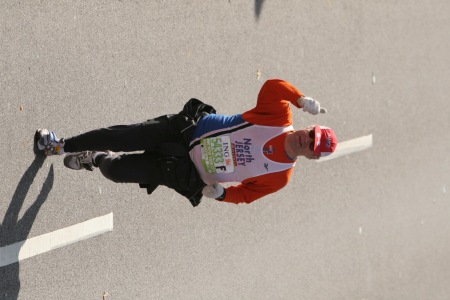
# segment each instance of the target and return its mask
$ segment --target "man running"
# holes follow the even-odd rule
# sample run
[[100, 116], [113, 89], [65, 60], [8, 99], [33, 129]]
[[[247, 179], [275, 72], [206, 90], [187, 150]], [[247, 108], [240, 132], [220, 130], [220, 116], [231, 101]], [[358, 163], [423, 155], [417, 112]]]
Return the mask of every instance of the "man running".
[[[190, 200], [193, 206], [199, 205], [202, 196], [225, 202], [236, 203], [250, 203], [264, 196], [277, 191], [286, 186], [290, 180], [297, 158], [302, 156], [313, 160], [333, 153], [337, 145], [337, 139], [333, 130], [325, 126], [313, 125], [300, 130], [294, 130], [290, 104], [314, 115], [326, 112], [319, 102], [305, 95], [287, 81], [276, 79], [266, 81], [260, 90], [255, 108], [240, 114], [229, 116], [216, 114], [214, 108], [196, 99], [191, 99], [179, 114], [166, 115], [137, 124], [115, 126], [94, 130], [72, 137], [59, 139], [53, 131], [41, 129], [36, 132], [35, 141], [38, 149], [48, 155], [57, 155], [66, 154], [64, 161], [65, 166], [75, 170], [99, 168], [103, 175], [114, 182], [131, 183], [138, 183], [150, 193], [160, 185], [164, 185], [175, 190]], [[240, 184], [226, 188], [220, 184], [227, 182], [237, 182]], [[118, 154], [114, 152], [133, 152], [144, 151], [140, 153], [128, 153]]]

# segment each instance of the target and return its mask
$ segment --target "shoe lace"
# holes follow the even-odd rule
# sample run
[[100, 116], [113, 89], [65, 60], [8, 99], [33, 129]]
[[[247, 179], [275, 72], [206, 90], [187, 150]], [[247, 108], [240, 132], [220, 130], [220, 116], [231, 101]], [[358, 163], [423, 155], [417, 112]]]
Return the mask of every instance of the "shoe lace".
[[93, 159], [92, 152], [88, 151], [85, 153], [84, 153], [80, 160], [80, 164], [87, 170], [92, 171], [94, 170], [93, 163]]

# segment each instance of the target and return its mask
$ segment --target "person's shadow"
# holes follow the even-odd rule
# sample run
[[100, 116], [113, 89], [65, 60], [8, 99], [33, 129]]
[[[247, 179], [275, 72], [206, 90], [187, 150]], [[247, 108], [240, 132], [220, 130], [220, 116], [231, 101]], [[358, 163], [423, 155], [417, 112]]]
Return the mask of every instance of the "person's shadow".
[[[20, 180], [0, 227], [0, 247], [2, 247], [25, 240], [26, 240], [30, 232], [32, 226], [41, 207], [46, 200], [53, 186], [54, 178], [54, 174], [53, 165], [51, 166], [46, 179], [35, 201], [27, 210], [21, 219], [18, 219], [20, 211], [30, 188], [39, 170], [42, 166], [45, 160], [44, 156], [37, 155]], [[19, 266], [19, 261], [2, 267], [0, 267], [0, 299], [18, 299], [20, 289]], [[19, 251], [16, 252], [18, 257]]]
[[262, 5], [263, 7], [264, 0], [255, 0], [255, 17], [258, 22], [262, 9]]

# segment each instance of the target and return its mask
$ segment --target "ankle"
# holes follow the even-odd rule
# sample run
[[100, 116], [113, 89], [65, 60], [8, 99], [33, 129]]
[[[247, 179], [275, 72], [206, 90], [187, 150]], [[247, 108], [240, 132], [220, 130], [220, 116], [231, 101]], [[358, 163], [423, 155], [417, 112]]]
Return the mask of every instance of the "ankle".
[[107, 153], [103, 152], [97, 152], [93, 155], [92, 160], [92, 162], [95, 167], [98, 167], [102, 159], [107, 156]]

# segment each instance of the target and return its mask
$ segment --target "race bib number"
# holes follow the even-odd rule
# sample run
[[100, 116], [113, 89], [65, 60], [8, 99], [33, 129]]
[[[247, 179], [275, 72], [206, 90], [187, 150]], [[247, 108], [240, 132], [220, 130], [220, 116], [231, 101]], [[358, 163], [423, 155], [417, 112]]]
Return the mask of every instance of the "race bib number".
[[202, 162], [206, 172], [211, 174], [220, 173], [229, 173], [234, 172], [234, 167], [232, 151], [231, 144], [229, 136], [220, 136], [218, 137], [202, 139], [200, 142], [201, 146]]

